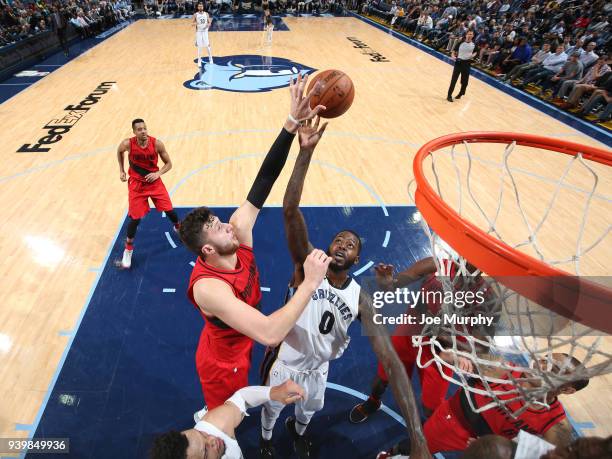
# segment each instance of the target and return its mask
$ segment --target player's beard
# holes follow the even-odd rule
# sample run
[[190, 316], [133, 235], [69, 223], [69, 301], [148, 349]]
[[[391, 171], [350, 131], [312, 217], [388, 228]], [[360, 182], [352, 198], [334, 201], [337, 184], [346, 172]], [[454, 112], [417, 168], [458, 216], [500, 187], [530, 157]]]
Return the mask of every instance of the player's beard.
[[237, 250], [239, 248], [239, 244], [240, 243], [231, 241], [226, 244], [217, 246], [215, 246], [215, 251], [221, 256], [233, 255]]
[[354, 263], [354, 260], [345, 259], [343, 263], [341, 264], [336, 263], [334, 259], [329, 265], [329, 269], [334, 272], [337, 272], [346, 271], [352, 267]]

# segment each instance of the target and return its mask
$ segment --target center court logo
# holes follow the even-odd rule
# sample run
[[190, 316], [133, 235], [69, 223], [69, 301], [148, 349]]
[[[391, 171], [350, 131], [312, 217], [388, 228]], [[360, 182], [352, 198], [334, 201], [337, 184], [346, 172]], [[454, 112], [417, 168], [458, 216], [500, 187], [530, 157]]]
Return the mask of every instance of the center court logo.
[[296, 78], [299, 74], [303, 76], [312, 73], [315, 69], [284, 58], [256, 55], [236, 55], [234, 56], [214, 57], [214, 63], [210, 64], [203, 58], [202, 63], [202, 68], [192, 79], [185, 82], [184, 86], [189, 89], [199, 90], [214, 89], [237, 92], [265, 92], [275, 89], [288, 86], [291, 79]]

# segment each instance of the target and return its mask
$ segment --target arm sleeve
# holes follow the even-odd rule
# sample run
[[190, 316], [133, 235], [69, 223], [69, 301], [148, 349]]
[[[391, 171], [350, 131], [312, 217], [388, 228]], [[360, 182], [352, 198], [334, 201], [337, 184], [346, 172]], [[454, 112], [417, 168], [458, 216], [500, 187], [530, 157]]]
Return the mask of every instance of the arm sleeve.
[[239, 390], [231, 397], [227, 401], [238, 407], [241, 412], [247, 415], [247, 409], [255, 407], [270, 401], [270, 393], [271, 387], [267, 386], [249, 386]]
[[291, 145], [295, 136], [283, 128], [273, 144], [265, 158], [255, 179], [247, 198], [249, 202], [259, 209], [262, 208], [276, 180], [280, 174], [286, 162]]

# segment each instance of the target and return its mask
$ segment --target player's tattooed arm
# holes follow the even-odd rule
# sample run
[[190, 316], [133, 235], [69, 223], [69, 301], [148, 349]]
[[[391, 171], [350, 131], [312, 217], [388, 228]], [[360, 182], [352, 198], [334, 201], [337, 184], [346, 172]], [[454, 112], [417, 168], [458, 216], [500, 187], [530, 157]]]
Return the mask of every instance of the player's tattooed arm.
[[386, 290], [391, 290], [404, 287], [415, 281], [420, 279], [425, 276], [434, 273], [437, 269], [433, 258], [429, 257], [418, 261], [403, 271], [394, 276], [393, 274], [394, 266], [389, 264], [379, 263], [375, 268], [376, 279], [379, 288]]
[[319, 117], [313, 124], [309, 119], [299, 130], [300, 151], [287, 186], [283, 201], [283, 211], [285, 230], [291, 255], [296, 268], [293, 285], [299, 284], [303, 278], [302, 264], [313, 248], [312, 244], [309, 242], [307, 226], [303, 214], [299, 208], [302, 193], [306, 176], [312, 157], [313, 152], [327, 125], [325, 122], [319, 130]]
[[565, 418], [554, 425], [543, 434], [544, 439], [553, 444], [557, 446], [566, 446], [570, 444], [572, 440], [571, 435], [571, 426], [567, 418]]

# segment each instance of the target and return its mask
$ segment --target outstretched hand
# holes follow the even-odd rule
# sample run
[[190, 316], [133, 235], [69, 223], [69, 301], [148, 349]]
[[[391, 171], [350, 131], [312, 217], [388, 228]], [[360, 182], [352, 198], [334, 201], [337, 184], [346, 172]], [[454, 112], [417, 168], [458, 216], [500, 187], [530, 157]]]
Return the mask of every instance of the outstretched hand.
[[292, 380], [287, 380], [282, 384], [272, 387], [270, 393], [270, 398], [275, 401], [285, 404], [295, 403], [297, 401], [305, 398], [305, 394], [304, 389]]
[[373, 269], [375, 270], [376, 280], [379, 288], [386, 290], [392, 290], [393, 286], [393, 278], [394, 266], [389, 264], [380, 263]]
[[314, 120], [306, 120], [298, 130], [300, 147], [303, 150], [313, 151], [321, 138], [328, 124], [326, 121], [319, 130], [320, 119], [317, 115]]
[[292, 117], [300, 123], [313, 118], [321, 111], [326, 109], [326, 107], [322, 105], [318, 105], [314, 108], [310, 108], [310, 100], [313, 94], [317, 91], [321, 84], [319, 81], [312, 89], [308, 95], [304, 96], [304, 93], [308, 79], [308, 75], [303, 77], [299, 73], [296, 80], [292, 79], [290, 82], [290, 88], [291, 100], [290, 113]]

